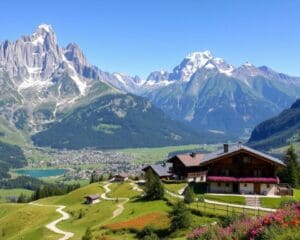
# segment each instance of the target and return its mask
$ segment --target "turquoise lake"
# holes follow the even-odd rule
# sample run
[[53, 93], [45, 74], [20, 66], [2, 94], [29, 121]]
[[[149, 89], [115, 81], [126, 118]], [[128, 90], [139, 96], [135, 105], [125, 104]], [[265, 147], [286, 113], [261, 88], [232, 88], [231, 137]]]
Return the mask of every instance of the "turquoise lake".
[[45, 177], [49, 177], [62, 175], [68, 170], [62, 169], [33, 169], [29, 170], [16, 170], [15, 172], [22, 175], [28, 175], [32, 177], [40, 178]]

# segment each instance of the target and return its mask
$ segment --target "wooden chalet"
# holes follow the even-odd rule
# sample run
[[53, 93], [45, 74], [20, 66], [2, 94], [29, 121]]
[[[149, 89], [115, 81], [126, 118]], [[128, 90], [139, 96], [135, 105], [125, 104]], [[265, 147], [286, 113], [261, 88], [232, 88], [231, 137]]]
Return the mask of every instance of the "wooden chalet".
[[278, 185], [280, 181], [276, 174], [276, 169], [285, 167], [285, 164], [280, 160], [269, 155], [240, 144], [229, 146], [228, 144], [224, 144], [223, 149], [209, 154], [202, 154], [196, 153], [175, 155], [167, 161], [173, 165], [170, 169], [173, 178], [178, 180], [185, 179], [190, 182], [202, 182], [206, 184], [207, 192], [222, 193], [258, 194], [273, 195], [278, 193], [279, 189]]

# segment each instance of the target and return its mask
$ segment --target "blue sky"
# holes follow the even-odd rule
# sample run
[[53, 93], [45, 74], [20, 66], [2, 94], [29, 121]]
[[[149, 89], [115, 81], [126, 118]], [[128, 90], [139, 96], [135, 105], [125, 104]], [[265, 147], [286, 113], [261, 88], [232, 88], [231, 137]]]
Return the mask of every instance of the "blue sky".
[[0, 42], [6, 39], [15, 40], [20, 36], [32, 33], [41, 22], [51, 24], [61, 45], [65, 46], [70, 42], [76, 42], [83, 50], [90, 62], [104, 70], [121, 72], [133, 75], [147, 76], [150, 71], [163, 69], [170, 70], [182, 60], [189, 52], [209, 49], [214, 56], [222, 57], [236, 66], [248, 61], [256, 65], [267, 65], [279, 71], [300, 76], [300, 1], [268, 0], [217, 0], [213, 1], [189, 0], [148, 0], [84, 0], [71, 1], [66, 0], [36, 1], [31, 0], [21, 1], [9, 0], [11, 1], [1, 1], [0, 30]]

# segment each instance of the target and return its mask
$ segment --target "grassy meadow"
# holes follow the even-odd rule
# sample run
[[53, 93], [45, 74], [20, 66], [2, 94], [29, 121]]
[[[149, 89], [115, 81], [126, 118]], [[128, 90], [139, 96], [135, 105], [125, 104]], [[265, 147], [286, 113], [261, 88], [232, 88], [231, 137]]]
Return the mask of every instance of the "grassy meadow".
[[31, 196], [33, 192], [33, 191], [26, 189], [19, 188], [21, 189], [15, 188], [17, 189], [0, 189], [0, 203], [7, 202], [7, 198], [11, 198], [12, 197], [17, 199], [22, 192], [25, 196]]
[[26, 240], [42, 239], [53, 240], [58, 239], [59, 235], [52, 232], [45, 228], [46, 224], [60, 217], [60, 214], [56, 213], [54, 207], [43, 207], [26, 204], [8, 204], [0, 204], [0, 239], [11, 240], [19, 239]]
[[[93, 194], [98, 194], [100, 195], [104, 193], [104, 182], [100, 182], [86, 185], [65, 195], [46, 198], [36, 201], [36, 203], [48, 205], [48, 206], [38, 206], [26, 204], [10, 204], [4, 203], [0, 204], [0, 239], [23, 239], [27, 240], [46, 239], [57, 239], [61, 236], [48, 231], [45, 225], [61, 216], [55, 211], [55, 207], [49, 205], [66, 205], [64, 210], [70, 214], [70, 219], [59, 223], [58, 228], [75, 233], [73, 240], [80, 240], [87, 228], [91, 227], [92, 233], [95, 239], [102, 239], [129, 240], [136, 239], [136, 232], [141, 230], [146, 226], [150, 226], [159, 231], [166, 231], [170, 226], [170, 220], [168, 216], [172, 208], [170, 205], [178, 200], [166, 194], [164, 200], [150, 201], [146, 201], [139, 197], [141, 193], [135, 190], [128, 182], [122, 183], [114, 183], [110, 185], [111, 192], [107, 196], [121, 199], [111, 201], [102, 199], [99, 203], [91, 205], [84, 204], [85, 196]], [[219, 217], [234, 213], [245, 213], [253, 215], [258, 213], [252, 210], [245, 210], [241, 208], [228, 207], [224, 206], [214, 206], [214, 204], [200, 202], [187, 205], [192, 211], [192, 223], [191, 228], [174, 232], [169, 237], [173, 239], [185, 239], [186, 234], [193, 228], [211, 223], [220, 221]], [[205, 198], [218, 201], [243, 204], [244, 198], [242, 197], [210, 195], [204, 194]], [[172, 192], [176, 193], [186, 185], [183, 183], [173, 184], [164, 184], [165, 188]], [[123, 201], [121, 198], [129, 198], [128, 202], [124, 204], [124, 211], [119, 215], [112, 219], [113, 213]], [[275, 206], [279, 200], [284, 200], [284, 198], [267, 198], [261, 202], [271, 203]], [[295, 190], [295, 199], [300, 200], [300, 190]], [[259, 211], [259, 215], [266, 214]]]
[[127, 153], [130, 153], [134, 155], [134, 160], [132, 160], [136, 163], [141, 163], [148, 162], [155, 163], [166, 159], [169, 153], [177, 151], [194, 150], [212, 151], [216, 150], [217, 146], [218, 145], [198, 145], [194, 144], [194, 145], [171, 146], [166, 147], [152, 148], [131, 148], [119, 150], [116, 151]]

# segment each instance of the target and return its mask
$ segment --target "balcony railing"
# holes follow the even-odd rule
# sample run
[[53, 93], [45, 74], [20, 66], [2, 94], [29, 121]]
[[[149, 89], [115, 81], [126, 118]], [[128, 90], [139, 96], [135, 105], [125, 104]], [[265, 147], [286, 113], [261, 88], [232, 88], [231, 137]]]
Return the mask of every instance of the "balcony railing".
[[277, 184], [280, 182], [278, 177], [244, 177], [240, 178], [228, 176], [207, 176], [207, 181], [214, 182], [230, 182], [249, 183], [273, 183]]

